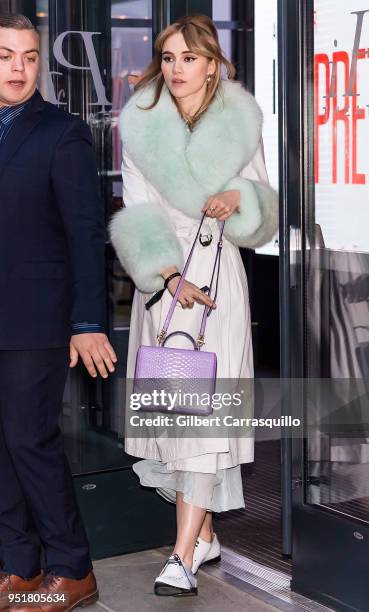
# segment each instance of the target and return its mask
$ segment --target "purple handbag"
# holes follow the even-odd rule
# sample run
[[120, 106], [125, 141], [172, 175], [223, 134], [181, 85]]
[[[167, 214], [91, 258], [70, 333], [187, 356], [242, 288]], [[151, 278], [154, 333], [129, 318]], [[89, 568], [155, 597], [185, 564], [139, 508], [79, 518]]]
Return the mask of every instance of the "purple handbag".
[[[175, 331], [167, 335], [167, 331], [179, 296], [206, 213], [204, 213], [196, 236], [188, 256], [178, 285], [162, 329], [157, 338], [158, 346], [140, 346], [137, 352], [133, 392], [143, 394], [150, 394], [152, 401], [148, 395], [146, 405], [140, 406], [140, 411], [153, 411], [169, 413], [208, 415], [212, 413], [212, 396], [215, 391], [217, 367], [217, 355], [213, 352], [200, 351], [205, 342], [205, 331], [207, 319], [212, 310], [209, 306], [205, 306], [198, 337], [196, 341], [190, 334], [182, 331]], [[217, 272], [214, 300], [217, 294], [224, 224], [224, 220], [220, 225], [220, 232], [215, 260], [208, 295], [210, 294], [214, 279], [216, 268]], [[177, 335], [185, 336], [193, 345], [193, 349], [184, 349], [164, 347], [168, 339]], [[166, 403], [162, 399], [171, 397], [171, 401]], [[160, 393], [160, 403], [156, 401], [158, 397]], [[190, 399], [190, 405], [184, 403]]]

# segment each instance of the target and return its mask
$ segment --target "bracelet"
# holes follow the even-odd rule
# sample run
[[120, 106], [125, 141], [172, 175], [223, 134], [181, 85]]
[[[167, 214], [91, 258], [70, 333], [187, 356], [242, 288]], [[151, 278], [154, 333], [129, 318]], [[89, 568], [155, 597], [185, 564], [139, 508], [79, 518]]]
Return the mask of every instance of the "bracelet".
[[167, 288], [168, 283], [174, 278], [178, 276], [181, 276], [181, 273], [177, 272], [175, 272], [166, 279], [164, 283], [164, 288], [156, 292], [152, 297], [145, 305], [146, 310], [150, 310], [151, 306], [158, 302], [162, 297], [164, 292]]
[[167, 277], [164, 283], [164, 289], [167, 289], [169, 283], [172, 279], [176, 277], [181, 276], [181, 273], [177, 272], [176, 272]]

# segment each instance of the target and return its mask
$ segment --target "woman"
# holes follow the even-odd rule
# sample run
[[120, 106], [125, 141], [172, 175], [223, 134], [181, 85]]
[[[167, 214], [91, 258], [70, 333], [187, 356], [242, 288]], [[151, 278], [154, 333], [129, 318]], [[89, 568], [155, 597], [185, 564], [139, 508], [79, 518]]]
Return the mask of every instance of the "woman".
[[[126, 207], [116, 214], [111, 224], [111, 237], [119, 258], [136, 285], [132, 309], [128, 358], [127, 378], [133, 378], [137, 350], [140, 345], [155, 345], [177, 285], [185, 257], [196, 235], [201, 217], [206, 211], [206, 223], [195, 249], [185, 281], [172, 320], [173, 330], [183, 330], [196, 337], [205, 305], [212, 306], [212, 311], [207, 323], [206, 350], [218, 354], [218, 378], [237, 379], [254, 377], [247, 281], [238, 246], [256, 247], [271, 240], [277, 228], [278, 196], [267, 184], [261, 140], [262, 114], [253, 96], [233, 81], [221, 79], [222, 67], [226, 68], [229, 79], [234, 76], [234, 68], [222, 55], [215, 26], [208, 17], [197, 15], [183, 17], [160, 34], [156, 41], [154, 58], [121, 115], [120, 126], [123, 142], [123, 197]], [[200, 440], [127, 438], [125, 448], [129, 454], [145, 458], [132, 466], [144, 486], [154, 486], [161, 495], [177, 504], [177, 538], [173, 553], [155, 582], [155, 593], [163, 595], [197, 594], [196, 572], [200, 564], [220, 558], [220, 547], [212, 526], [212, 512], [244, 507], [240, 463], [253, 461], [253, 439], [213, 439]], [[200, 288], [209, 283], [219, 236], [219, 221], [225, 220], [217, 304]], [[144, 305], [169, 277], [168, 286], [162, 297], [147, 310]], [[168, 346], [190, 348], [179, 336], [168, 341]]]

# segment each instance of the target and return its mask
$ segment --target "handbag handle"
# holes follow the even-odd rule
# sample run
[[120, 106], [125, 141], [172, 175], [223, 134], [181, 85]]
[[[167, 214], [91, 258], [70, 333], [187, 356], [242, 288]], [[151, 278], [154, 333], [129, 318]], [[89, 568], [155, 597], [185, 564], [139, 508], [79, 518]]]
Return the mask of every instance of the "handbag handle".
[[[188, 269], [199, 234], [206, 215], [206, 211], [202, 217], [197, 233], [185, 263], [183, 271], [169, 309], [162, 329], [157, 338], [158, 344], [162, 345], [167, 335], [167, 331], [174, 312], [175, 307], [179, 298], [179, 295], [185, 280]], [[215, 298], [217, 293], [219, 276], [221, 250], [223, 245], [222, 239], [225, 221], [222, 221], [220, 225], [220, 232], [215, 260], [210, 284], [208, 293], [209, 297], [211, 290], [216, 268], [218, 263], [218, 268], [216, 286]], [[205, 306], [196, 347], [198, 351], [204, 343], [205, 331], [207, 319], [211, 312], [211, 307]]]
[[166, 336], [162, 343], [163, 348], [164, 347], [166, 342], [172, 337], [178, 335], [180, 335], [186, 337], [192, 344], [195, 350], [197, 350], [198, 346], [197, 348], [196, 342], [192, 336], [186, 332], [182, 331], [174, 331], [176, 332], [172, 332]]

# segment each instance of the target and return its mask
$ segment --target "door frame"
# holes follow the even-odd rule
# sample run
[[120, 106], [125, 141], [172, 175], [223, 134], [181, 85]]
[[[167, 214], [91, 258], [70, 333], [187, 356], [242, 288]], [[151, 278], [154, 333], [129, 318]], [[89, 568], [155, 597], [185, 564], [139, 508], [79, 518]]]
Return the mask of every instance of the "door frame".
[[[306, 359], [307, 319], [305, 270], [307, 238], [311, 239], [315, 220], [314, 136], [314, 0], [279, 0], [278, 11], [279, 64], [280, 160], [280, 305], [281, 345], [281, 383], [283, 394], [282, 412], [303, 419], [305, 407], [304, 384], [296, 384], [296, 378], [303, 382], [307, 374]], [[369, 550], [369, 525], [344, 515], [306, 502], [306, 439], [303, 434], [295, 438], [282, 438], [282, 473], [284, 554], [292, 554], [293, 563], [291, 588], [299, 593], [346, 612], [365, 610], [368, 603]], [[355, 536], [359, 531], [362, 536], [362, 541]], [[296, 405], [301, 414], [296, 414]]]

